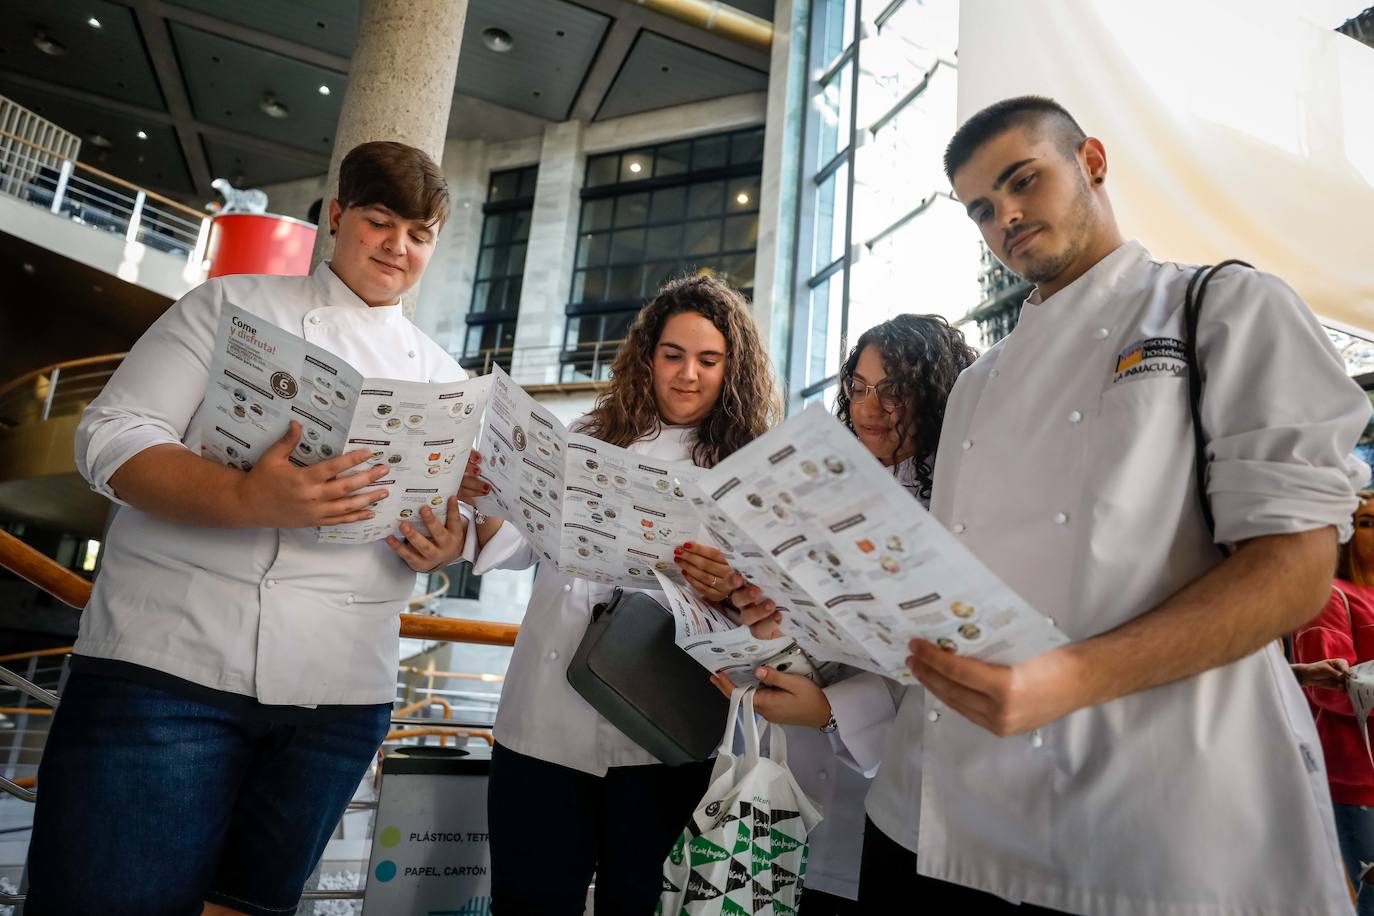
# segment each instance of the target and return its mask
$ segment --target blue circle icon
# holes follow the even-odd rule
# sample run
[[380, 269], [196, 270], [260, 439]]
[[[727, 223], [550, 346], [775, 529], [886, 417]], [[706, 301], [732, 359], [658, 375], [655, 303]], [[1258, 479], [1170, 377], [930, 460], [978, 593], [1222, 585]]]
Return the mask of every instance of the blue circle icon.
[[381, 882], [388, 882], [395, 877], [397, 870], [396, 864], [390, 860], [384, 860], [377, 865], [374, 872], [377, 880]]

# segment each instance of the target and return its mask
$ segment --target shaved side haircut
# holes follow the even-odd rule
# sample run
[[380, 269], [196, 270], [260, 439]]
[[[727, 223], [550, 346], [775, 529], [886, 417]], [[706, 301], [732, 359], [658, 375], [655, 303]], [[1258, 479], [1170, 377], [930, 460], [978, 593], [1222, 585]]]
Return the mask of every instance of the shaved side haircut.
[[1011, 129], [1020, 128], [1053, 140], [1055, 146], [1065, 158], [1073, 159], [1086, 135], [1075, 119], [1062, 105], [1047, 97], [1029, 95], [1006, 99], [990, 105], [969, 118], [956, 132], [947, 146], [944, 156], [944, 172], [952, 183], [954, 173], [965, 164], [982, 145]]

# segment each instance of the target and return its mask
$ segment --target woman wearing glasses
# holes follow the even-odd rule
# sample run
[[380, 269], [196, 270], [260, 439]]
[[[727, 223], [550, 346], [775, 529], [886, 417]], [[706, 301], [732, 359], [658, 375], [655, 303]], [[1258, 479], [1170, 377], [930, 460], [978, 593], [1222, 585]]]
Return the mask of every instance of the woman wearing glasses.
[[[837, 666], [823, 666], [822, 674], [829, 684], [822, 689], [803, 677], [761, 668], [756, 710], [770, 721], [788, 726], [789, 758], [794, 774], [806, 792], [822, 806], [826, 817], [812, 834], [801, 916], [856, 913], [864, 823], [864, 797], [881, 756], [902, 686], [875, 674]], [[934, 460], [947, 398], [958, 376], [978, 355], [943, 317], [906, 314], [894, 318], [864, 332], [841, 367], [837, 417], [922, 505], [929, 504]], [[708, 599], [731, 603], [759, 637], [776, 635], [780, 617], [773, 602], [740, 578], [715, 549], [695, 544], [684, 546], [678, 561], [687, 580]], [[731, 682], [717, 675], [717, 685], [729, 693]]]

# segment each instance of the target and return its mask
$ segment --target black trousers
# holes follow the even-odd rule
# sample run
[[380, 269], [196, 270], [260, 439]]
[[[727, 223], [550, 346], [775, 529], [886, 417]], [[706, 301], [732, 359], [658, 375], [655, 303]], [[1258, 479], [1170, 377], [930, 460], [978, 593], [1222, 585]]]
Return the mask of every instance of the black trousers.
[[805, 888], [799, 904], [798, 916], [862, 916], [862, 911], [857, 901]]
[[660, 764], [611, 768], [603, 778], [517, 753], [497, 743], [493, 751], [488, 797], [493, 913], [502, 916], [578, 916], [583, 913], [588, 887], [595, 873], [595, 916], [651, 916], [660, 897], [663, 863], [706, 791], [713, 761], [671, 767]]
[[1060, 912], [1027, 904], [1017, 905], [985, 892], [918, 875], [916, 855], [889, 838], [866, 818], [860, 877], [859, 904], [863, 913], [897, 912], [935, 916], [1041, 916]]

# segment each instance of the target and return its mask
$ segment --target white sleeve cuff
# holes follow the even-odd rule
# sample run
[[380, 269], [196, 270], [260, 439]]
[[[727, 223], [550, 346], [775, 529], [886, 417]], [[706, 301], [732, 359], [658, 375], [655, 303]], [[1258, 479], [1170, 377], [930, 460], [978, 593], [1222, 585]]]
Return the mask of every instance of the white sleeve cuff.
[[837, 756], [850, 767], [871, 777], [876, 771], [885, 749], [889, 729], [896, 717], [897, 706], [887, 680], [876, 674], [867, 671], [823, 688], [839, 729], [829, 737]]
[[[480, 575], [497, 568], [512, 569], [521, 569], [529, 567], [539, 559], [532, 548], [514, 525], [504, 519], [499, 529], [476, 554], [473, 564], [473, 574]], [[474, 527], [474, 545], [476, 540]]]
[[460, 556], [454, 559], [453, 564], [464, 561], [475, 564], [477, 552], [477, 532], [474, 517], [475, 511], [467, 504], [460, 501], [457, 505], [459, 513], [463, 519], [466, 530], [463, 550]]

